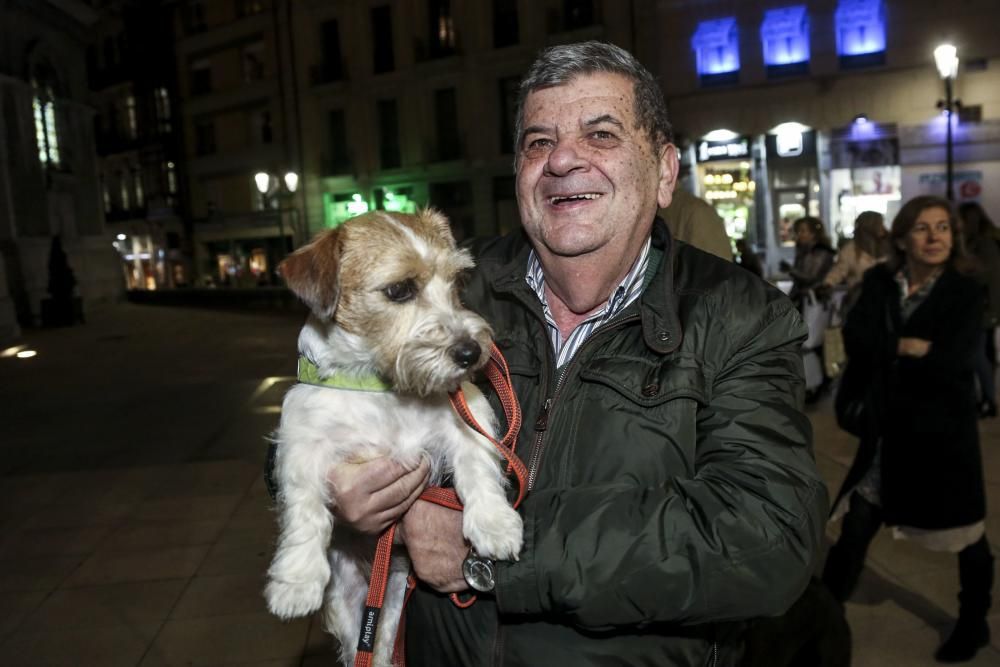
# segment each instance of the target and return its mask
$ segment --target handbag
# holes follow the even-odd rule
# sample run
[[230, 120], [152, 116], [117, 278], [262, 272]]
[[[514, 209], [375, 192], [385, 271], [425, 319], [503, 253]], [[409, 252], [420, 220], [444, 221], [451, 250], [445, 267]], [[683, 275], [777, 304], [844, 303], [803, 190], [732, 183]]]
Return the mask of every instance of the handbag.
[[816, 349], [823, 344], [824, 333], [829, 324], [831, 313], [829, 306], [817, 297], [812, 289], [804, 293], [802, 304], [802, 315], [808, 329], [808, 335], [802, 346], [806, 350]]
[[871, 374], [857, 364], [847, 362], [841, 375], [834, 402], [834, 408], [837, 424], [843, 430], [856, 437], [862, 438], [868, 433], [871, 390]]

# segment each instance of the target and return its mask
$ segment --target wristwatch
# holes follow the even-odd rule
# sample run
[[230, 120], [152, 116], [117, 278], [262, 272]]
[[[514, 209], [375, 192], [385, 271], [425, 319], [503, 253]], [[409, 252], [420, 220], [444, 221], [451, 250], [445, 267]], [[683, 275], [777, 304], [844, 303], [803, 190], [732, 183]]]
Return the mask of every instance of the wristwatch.
[[480, 592], [492, 592], [496, 586], [495, 573], [496, 569], [495, 562], [491, 559], [479, 556], [471, 547], [469, 552], [462, 565], [463, 575], [468, 585], [474, 590]]

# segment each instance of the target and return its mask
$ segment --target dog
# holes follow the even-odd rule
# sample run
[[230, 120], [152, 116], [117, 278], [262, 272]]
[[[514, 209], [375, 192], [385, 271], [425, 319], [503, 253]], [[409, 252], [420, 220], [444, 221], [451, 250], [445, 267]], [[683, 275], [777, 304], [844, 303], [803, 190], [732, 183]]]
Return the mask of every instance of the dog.
[[[522, 544], [522, 518], [507, 502], [501, 457], [487, 439], [466, 425], [451, 406], [448, 394], [461, 387], [475, 419], [495, 437], [498, 425], [487, 399], [468, 380], [488, 362], [493, 332], [483, 319], [460, 304], [456, 279], [474, 265], [469, 252], [457, 248], [446, 217], [430, 208], [414, 215], [377, 211], [357, 217], [321, 235], [285, 259], [278, 268], [290, 290], [312, 311], [299, 336], [300, 382], [287, 391], [275, 440], [280, 532], [264, 595], [271, 612], [284, 619], [312, 614], [324, 604], [325, 629], [340, 641], [340, 659], [346, 667], [354, 661], [377, 536], [361, 535], [335, 522], [326, 475], [333, 465], [389, 456], [412, 470], [425, 456], [431, 463], [430, 485], [438, 485], [449, 474], [463, 505], [463, 533], [478, 554], [502, 560], [516, 560]], [[373, 664], [389, 666], [410, 564], [395, 547], [384, 604], [374, 644]]]

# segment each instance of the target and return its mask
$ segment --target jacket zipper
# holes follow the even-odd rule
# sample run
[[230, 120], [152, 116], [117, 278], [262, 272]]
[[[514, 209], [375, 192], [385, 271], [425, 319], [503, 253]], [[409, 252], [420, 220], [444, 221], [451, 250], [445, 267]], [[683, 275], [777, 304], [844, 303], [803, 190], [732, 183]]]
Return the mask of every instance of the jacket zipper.
[[600, 334], [612, 329], [617, 328], [631, 321], [640, 319], [638, 315], [632, 315], [618, 320], [614, 320], [594, 330], [559, 374], [554, 391], [545, 401], [540, 414], [534, 423], [535, 436], [529, 460], [527, 490], [533, 489], [537, 476], [544, 448], [543, 440], [545, 435], [551, 410], [561, 390], [569, 371], [581, 356], [583, 349], [590, 344]]
[[712, 648], [712, 658], [711, 667], [717, 667], [718, 661], [718, 643], [713, 641]]

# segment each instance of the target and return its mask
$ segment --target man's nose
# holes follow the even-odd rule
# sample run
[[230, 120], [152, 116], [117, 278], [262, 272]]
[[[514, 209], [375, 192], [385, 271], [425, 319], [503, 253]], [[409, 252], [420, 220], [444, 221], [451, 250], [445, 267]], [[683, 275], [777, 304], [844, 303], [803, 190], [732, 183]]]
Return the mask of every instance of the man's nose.
[[546, 172], [552, 175], [564, 175], [574, 170], [585, 168], [588, 163], [585, 155], [578, 150], [574, 142], [568, 139], [560, 139], [549, 154], [546, 164]]

